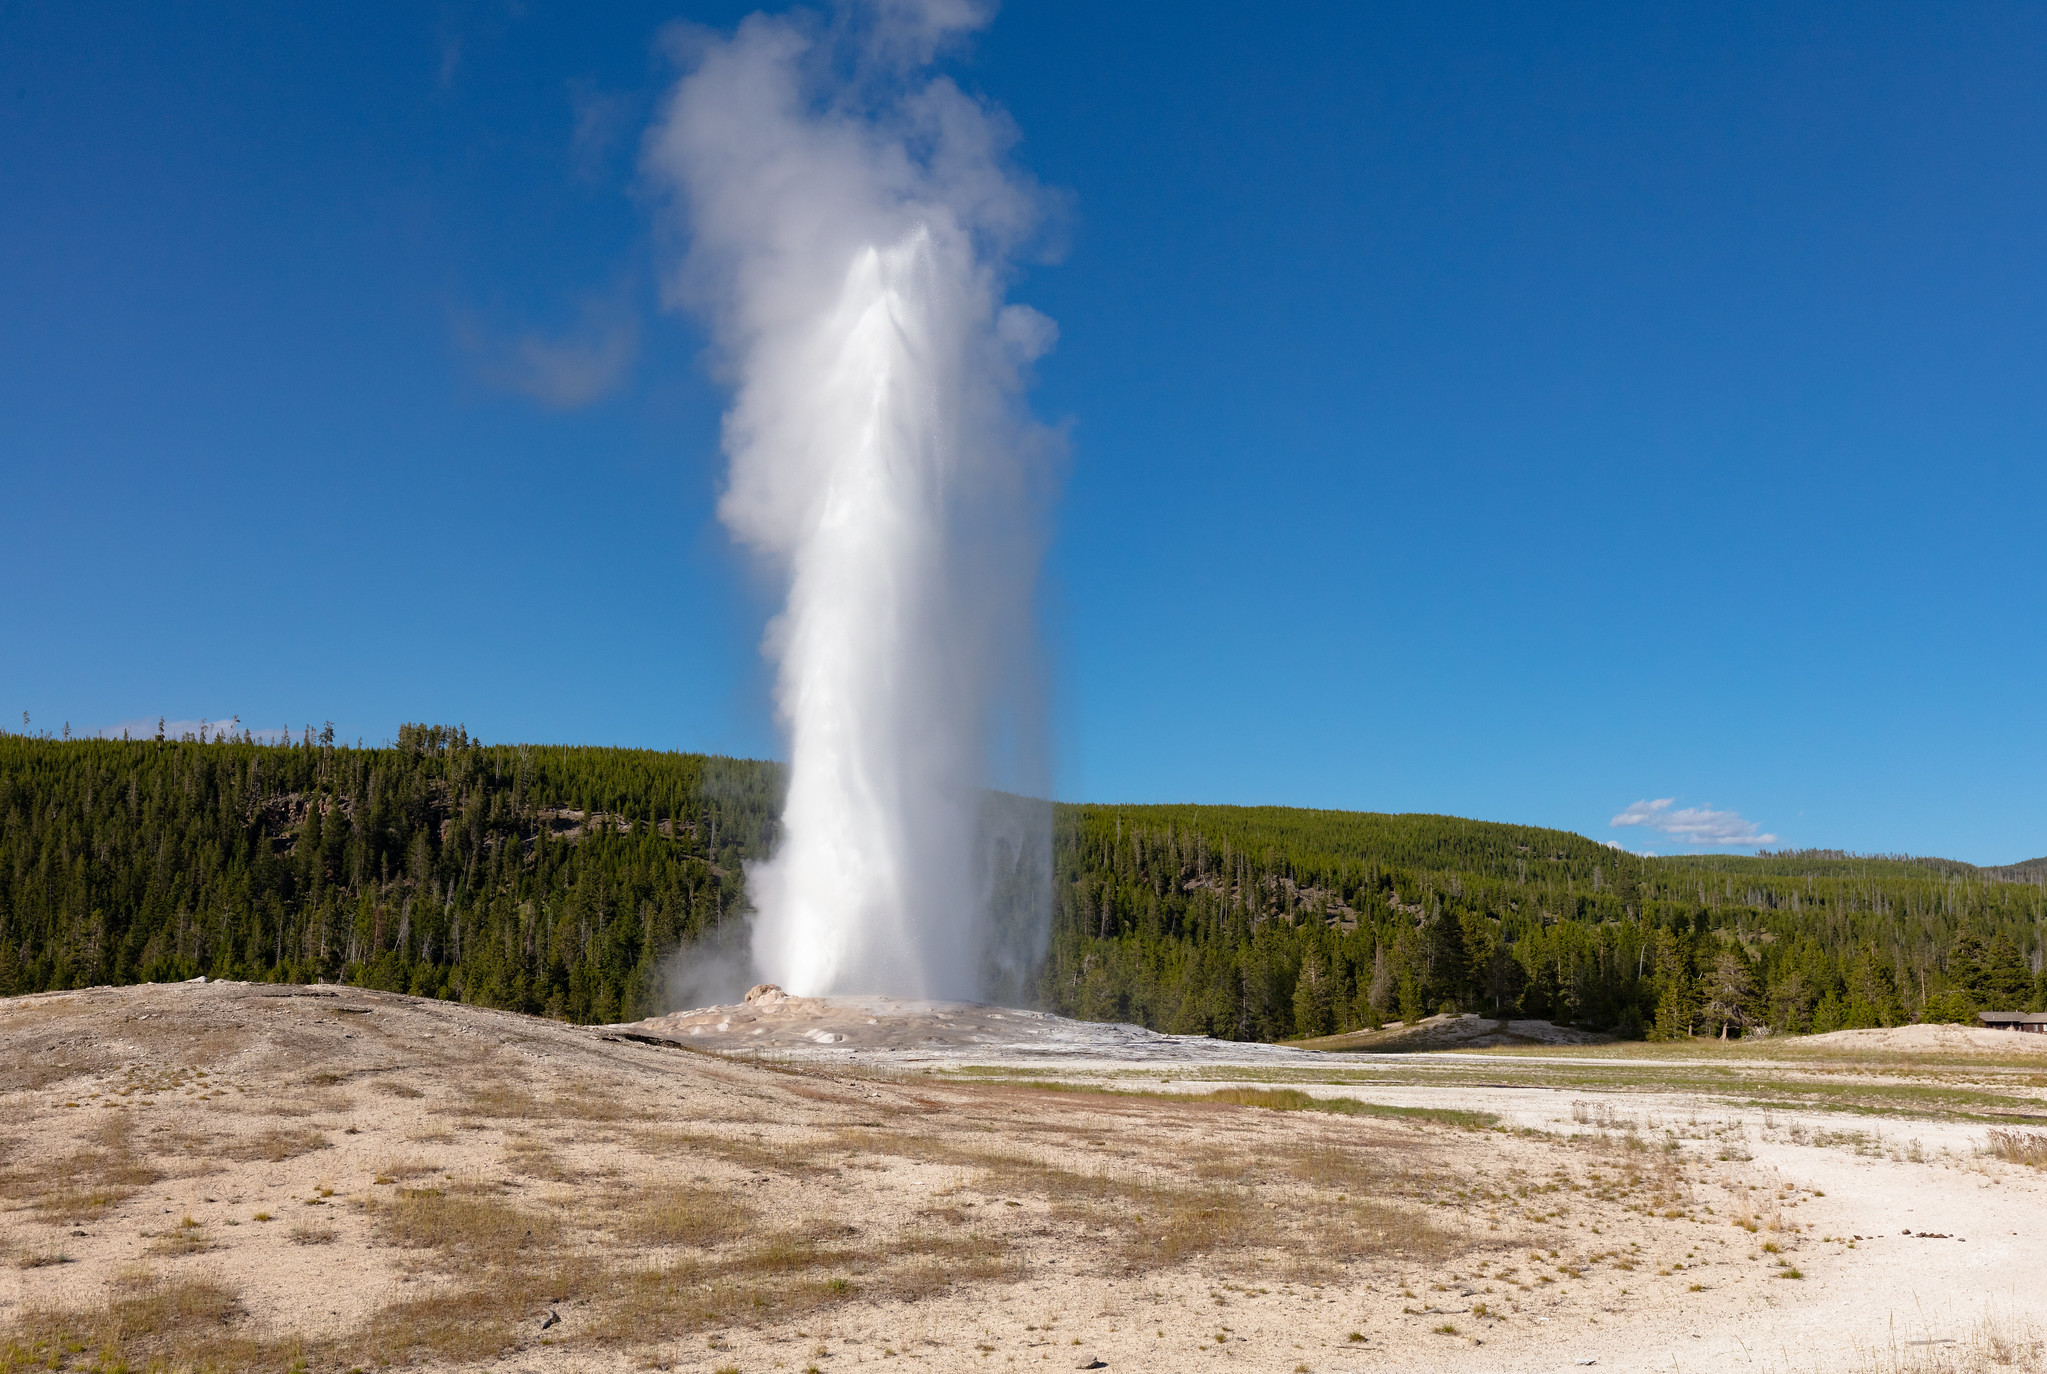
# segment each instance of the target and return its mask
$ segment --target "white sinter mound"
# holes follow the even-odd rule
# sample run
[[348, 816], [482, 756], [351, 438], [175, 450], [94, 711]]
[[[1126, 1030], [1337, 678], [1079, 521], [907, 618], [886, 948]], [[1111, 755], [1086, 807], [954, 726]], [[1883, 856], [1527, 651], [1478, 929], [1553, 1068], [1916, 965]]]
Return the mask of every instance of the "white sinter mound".
[[987, 1063], [1033, 1060], [1113, 1060], [1136, 1063], [1222, 1063], [1324, 1062], [1321, 1055], [1288, 1047], [1162, 1034], [1131, 1025], [1078, 1021], [1047, 1013], [967, 1003], [872, 996], [797, 997], [769, 984], [753, 989], [743, 1004], [696, 1009], [612, 1028], [725, 1051], [757, 1051], [825, 1060], [850, 1056]]

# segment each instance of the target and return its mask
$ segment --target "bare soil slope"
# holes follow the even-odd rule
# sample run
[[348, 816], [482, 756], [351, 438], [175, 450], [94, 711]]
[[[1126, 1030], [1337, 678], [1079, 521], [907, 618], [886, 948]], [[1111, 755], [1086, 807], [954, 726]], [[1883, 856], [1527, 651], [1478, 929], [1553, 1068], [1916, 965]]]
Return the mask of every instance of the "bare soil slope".
[[[1634, 1127], [1481, 1129], [1258, 1085], [1150, 1093], [717, 1058], [637, 1028], [588, 1028], [354, 989], [206, 984], [95, 990], [0, 1001], [0, 1370], [145, 1368], [349, 1371], [381, 1366], [552, 1371], [831, 1369], [880, 1362], [939, 1369], [1563, 1370], [1594, 1360], [1608, 1368], [1752, 1368], [1778, 1359], [1802, 1369], [1863, 1368], [1886, 1328], [1871, 1286], [1904, 1271], [1954, 1293], [2039, 1264], [2037, 1171], [1883, 1176], [1891, 1193], [1872, 1202], [1753, 1159], [1729, 1139], [1648, 1141]], [[1892, 1364], [2029, 1368], [2038, 1360], [2023, 1321], [1984, 1334], [1972, 1305]], [[1851, 1230], [1896, 1229], [1897, 1188], [1988, 1188], [1996, 1196], [1944, 1198], [1941, 1237], [1859, 1244]], [[1992, 1217], [2028, 1241], [1953, 1234]]]

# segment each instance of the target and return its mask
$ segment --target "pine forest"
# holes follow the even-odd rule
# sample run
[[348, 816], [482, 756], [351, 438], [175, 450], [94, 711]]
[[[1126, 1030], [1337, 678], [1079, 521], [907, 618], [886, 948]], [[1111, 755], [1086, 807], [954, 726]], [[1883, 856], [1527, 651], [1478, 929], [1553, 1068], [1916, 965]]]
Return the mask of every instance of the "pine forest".
[[[1052, 808], [1052, 935], [1034, 983], [1040, 1007], [1071, 1016], [1237, 1039], [1303, 1039], [1451, 1010], [1528, 1017], [1654, 1039], [1798, 1033], [1973, 1017], [1978, 1009], [2047, 1009], [2047, 859], [1990, 869], [1947, 860], [1798, 851], [1754, 856], [1639, 857], [1567, 832], [1436, 816], [1232, 807], [1060, 805]], [[209, 739], [71, 740], [0, 734], [0, 994], [193, 977], [345, 982], [589, 1022], [624, 1021], [669, 1010], [697, 949], [731, 942], [748, 915], [744, 866], [773, 848], [781, 771], [772, 763], [617, 748], [481, 744], [460, 727], [405, 725], [391, 746], [366, 748], [312, 732], [275, 744], [243, 734]]]

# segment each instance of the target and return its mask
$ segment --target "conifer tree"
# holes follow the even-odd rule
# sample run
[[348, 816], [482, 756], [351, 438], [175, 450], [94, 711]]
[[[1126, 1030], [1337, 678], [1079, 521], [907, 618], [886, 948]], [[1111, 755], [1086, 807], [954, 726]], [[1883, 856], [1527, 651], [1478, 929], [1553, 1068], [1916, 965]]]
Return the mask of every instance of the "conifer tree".
[[2017, 1010], [2030, 998], [2034, 980], [2010, 933], [1999, 933], [1991, 941], [1980, 963], [1974, 992], [1987, 1007], [2000, 1010]]

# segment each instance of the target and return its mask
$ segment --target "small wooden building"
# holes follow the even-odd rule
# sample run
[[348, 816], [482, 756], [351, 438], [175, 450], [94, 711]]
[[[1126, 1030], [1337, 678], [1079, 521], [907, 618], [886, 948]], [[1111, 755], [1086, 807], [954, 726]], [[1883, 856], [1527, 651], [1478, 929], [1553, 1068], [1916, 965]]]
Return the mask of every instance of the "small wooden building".
[[2047, 1033], [2047, 1012], [1987, 1011], [1978, 1014], [1978, 1022], [1986, 1028], [2036, 1033]]

